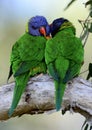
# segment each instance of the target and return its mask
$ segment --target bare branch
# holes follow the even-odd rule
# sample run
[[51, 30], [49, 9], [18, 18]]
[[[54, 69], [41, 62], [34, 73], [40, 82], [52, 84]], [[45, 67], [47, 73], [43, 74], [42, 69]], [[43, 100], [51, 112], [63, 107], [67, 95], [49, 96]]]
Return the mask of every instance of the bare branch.
[[[23, 95], [16, 110], [15, 111], [12, 117], [24, 115], [22, 114], [37, 114], [46, 112], [55, 109], [55, 105], [54, 98], [55, 100], [54, 93], [54, 83], [52, 79], [47, 75], [40, 75], [33, 78], [32, 77], [28, 83], [26, 90]], [[77, 112], [83, 115], [87, 118], [88, 116], [92, 116], [92, 83], [89, 82], [79, 77], [74, 79], [69, 83], [67, 84], [65, 94], [63, 99], [62, 108], [63, 115], [67, 110], [71, 110], [71, 109], [75, 112]], [[11, 104], [13, 92], [14, 87], [14, 83], [9, 83], [11, 84], [4, 85], [0, 87], [0, 121], [9, 119], [8, 114], [7, 115], [10, 106]]]

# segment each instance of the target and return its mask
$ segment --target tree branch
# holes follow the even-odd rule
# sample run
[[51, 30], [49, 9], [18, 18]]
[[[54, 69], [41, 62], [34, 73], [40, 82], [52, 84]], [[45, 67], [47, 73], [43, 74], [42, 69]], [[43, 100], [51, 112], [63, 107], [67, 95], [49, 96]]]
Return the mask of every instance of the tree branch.
[[[55, 100], [54, 93], [55, 89], [54, 88], [54, 83], [52, 79], [47, 75], [41, 75], [37, 76], [33, 77], [35, 78], [31, 78], [24, 93], [25, 94], [23, 94], [18, 106], [15, 111], [12, 117], [24, 115], [22, 114], [37, 114], [46, 112], [51, 110], [55, 110], [55, 105], [54, 98]], [[63, 99], [62, 108], [62, 113], [64, 114], [66, 111], [71, 110], [72, 110], [81, 114], [87, 118], [90, 117], [92, 117], [92, 83], [89, 82], [79, 77], [72, 80], [72, 81], [67, 84], [64, 97]], [[13, 92], [14, 87], [14, 83], [9, 83], [11, 84], [4, 85], [0, 87], [0, 121], [9, 119], [8, 114], [7, 114], [11, 104]]]

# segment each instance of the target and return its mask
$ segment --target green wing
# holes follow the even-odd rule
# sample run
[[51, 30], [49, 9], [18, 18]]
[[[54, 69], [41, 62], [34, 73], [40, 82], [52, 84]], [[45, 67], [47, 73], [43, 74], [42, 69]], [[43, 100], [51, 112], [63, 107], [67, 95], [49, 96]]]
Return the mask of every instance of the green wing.
[[55, 42], [54, 38], [50, 40], [49, 41], [48, 40], [46, 44], [45, 55], [45, 59], [47, 64], [48, 70], [50, 74], [53, 78], [55, 83], [55, 95], [56, 109], [57, 111], [60, 110], [61, 106], [62, 99], [64, 94], [65, 86], [67, 86], [63, 83], [63, 79], [65, 75], [66, 71], [67, 70], [69, 65], [69, 61], [66, 59], [61, 55], [59, 55], [58, 47], [58, 43], [56, 42]]
[[25, 61], [23, 62], [22, 62], [16, 73], [15, 72], [14, 77], [18, 76], [32, 69], [33, 68], [34, 68], [40, 63], [36, 61]]
[[15, 79], [15, 86], [14, 91], [13, 98], [12, 102], [11, 107], [8, 114], [10, 115], [8, 116], [11, 116], [16, 108], [19, 101], [25, 89], [30, 76], [34, 76], [35, 74], [44, 72], [45, 74], [46, 70], [46, 65], [44, 60], [44, 55], [46, 40], [45, 38], [38, 36], [40, 37], [35, 37], [30, 35], [27, 33], [23, 35], [14, 45], [12, 49], [11, 58], [12, 71]]
[[[50, 74], [53, 78], [55, 81], [55, 85], [56, 93], [55, 91], [56, 99], [56, 108], [58, 111], [61, 107], [62, 100], [64, 93], [65, 87], [67, 82], [77, 75], [79, 74], [84, 58], [84, 51], [82, 45], [82, 44], [79, 38], [75, 37], [74, 33], [72, 32], [71, 28], [67, 28], [63, 30], [58, 32], [53, 38], [48, 41], [47, 41], [46, 45], [45, 54], [45, 60], [48, 67], [51, 63], [53, 67], [54, 66], [55, 73], [56, 74], [53, 74], [51, 69], [48, 69], [48, 70]], [[56, 80], [54, 75], [57, 74], [59, 78], [57, 79], [59, 79], [58, 81]]]
[[81, 66], [82, 66], [82, 64], [78, 64], [75, 62], [70, 62], [69, 61], [70, 65], [63, 80], [64, 83], [66, 83], [71, 80], [75, 77], [79, 75]]
[[48, 66], [48, 70], [50, 74], [53, 78], [54, 80], [59, 81], [59, 77], [57, 71], [56, 71], [53, 63], [49, 63], [51, 64], [48, 64], [47, 68]]
[[19, 41], [19, 54], [22, 61], [32, 61], [37, 60], [38, 61], [42, 61], [43, 57], [44, 59], [44, 54], [46, 42], [46, 39], [42, 37], [38, 36], [40, 37], [35, 37], [28, 34], [25, 34]]
[[[12, 49], [11, 60], [11, 64], [13, 67], [12, 66], [13, 72], [14, 75], [17, 71], [19, 71], [20, 69], [21, 73], [25, 73], [26, 71], [31, 70], [29, 69], [36, 66], [37, 63], [37, 65], [42, 62], [46, 62], [44, 60], [44, 55], [46, 40], [45, 38], [38, 36], [40, 37], [35, 37], [30, 35], [26, 33], [26, 34], [23, 35], [14, 45]], [[21, 69], [23, 68], [24, 70]]]
[[30, 71], [30, 76], [33, 76], [38, 73], [43, 73], [41, 72], [46, 73], [47, 69], [45, 62], [41, 61], [43, 62], [35, 61], [25, 61], [27, 62], [22, 62], [22, 63], [14, 75], [14, 77], [16, 77], [20, 75], [25, 73], [26, 72]]

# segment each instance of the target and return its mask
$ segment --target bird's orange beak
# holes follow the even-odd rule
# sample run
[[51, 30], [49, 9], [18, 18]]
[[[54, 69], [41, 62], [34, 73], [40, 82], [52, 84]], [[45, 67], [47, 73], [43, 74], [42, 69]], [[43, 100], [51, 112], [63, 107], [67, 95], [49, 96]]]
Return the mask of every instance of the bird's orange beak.
[[46, 32], [45, 27], [41, 27], [39, 30], [42, 35], [47, 39], [50, 39], [52, 37], [50, 36], [46, 36]]

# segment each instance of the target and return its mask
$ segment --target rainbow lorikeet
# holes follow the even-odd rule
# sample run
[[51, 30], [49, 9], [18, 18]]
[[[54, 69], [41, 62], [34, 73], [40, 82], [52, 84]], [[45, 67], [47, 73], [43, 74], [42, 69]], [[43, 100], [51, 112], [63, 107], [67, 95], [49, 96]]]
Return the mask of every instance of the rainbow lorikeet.
[[8, 114], [10, 117], [13, 113], [18, 104], [21, 97], [26, 87], [28, 81], [31, 75], [32, 76], [33, 76], [39, 73], [46, 73], [46, 69], [45, 58], [45, 52], [46, 40], [47, 40], [50, 33], [50, 28], [47, 21], [45, 17], [41, 16], [34, 16], [36, 17], [32, 17], [28, 22], [28, 26], [26, 30], [27, 30], [23, 36], [18, 40], [16, 42], [13, 46], [12, 49], [10, 61], [11, 63], [10, 71], [8, 79], [9, 79], [12, 74], [12, 72], [15, 80], [15, 86], [14, 90], [12, 103], [8, 113]]
[[84, 60], [84, 51], [81, 40], [75, 36], [75, 28], [71, 22], [70, 23], [67, 19], [61, 18], [57, 18], [59, 19], [55, 19], [50, 26], [51, 30], [52, 38], [48, 40], [46, 44], [45, 55], [45, 59], [48, 69], [49, 74], [53, 77], [55, 84], [55, 91], [56, 109], [57, 111], [60, 110], [61, 106], [62, 100], [64, 93], [67, 81], [72, 80], [72, 79], [79, 74], [80, 70]]

